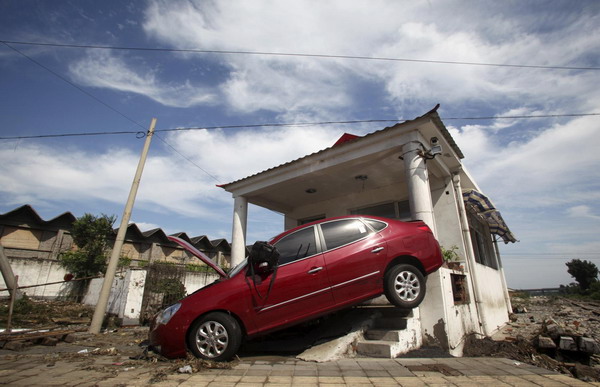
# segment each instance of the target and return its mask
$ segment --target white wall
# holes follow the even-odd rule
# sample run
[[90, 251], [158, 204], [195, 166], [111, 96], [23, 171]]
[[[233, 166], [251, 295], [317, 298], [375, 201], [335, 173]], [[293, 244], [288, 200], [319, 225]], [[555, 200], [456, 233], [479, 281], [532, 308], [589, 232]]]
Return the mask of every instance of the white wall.
[[[145, 268], [128, 268], [127, 270], [117, 273], [113, 282], [106, 312], [117, 316], [122, 319], [124, 325], [138, 325], [140, 316], [147, 272]], [[10, 263], [14, 274], [19, 276], [18, 286], [24, 286], [63, 281], [66, 271], [56, 261], [39, 259], [23, 258], [11, 258]], [[30, 297], [52, 299], [67, 295], [72, 283], [60, 283], [53, 285], [41, 286], [23, 289], [21, 290]], [[184, 284], [188, 295], [212, 282], [219, 278], [218, 274], [187, 272], [184, 280]], [[96, 306], [104, 278], [98, 278], [90, 281], [89, 288], [82, 302], [87, 305]], [[7, 288], [3, 279], [0, 275], [0, 288]], [[1, 291], [0, 297], [9, 297], [9, 291]]]
[[[286, 215], [285, 224], [285, 228], [289, 229], [298, 225], [297, 220], [323, 214], [328, 217], [348, 215], [350, 209], [358, 208], [368, 206], [394, 201], [400, 201], [408, 199], [408, 193], [405, 184], [398, 184], [396, 185], [390, 185], [344, 196], [343, 199], [338, 198], [314, 203], [304, 206], [296, 208]], [[397, 173], [402, 173], [400, 168]]]
[[461, 261], [464, 261], [466, 257], [463, 240], [458, 209], [456, 203], [457, 200], [462, 200], [462, 198], [457, 198], [451, 179], [445, 182], [441, 179], [431, 178], [432, 186], [432, 197], [437, 234], [436, 236], [441, 246], [449, 249], [453, 246], [458, 247], [457, 253], [461, 257]]
[[[144, 268], [130, 268], [124, 273], [115, 277], [111, 290], [107, 311], [108, 313], [116, 315], [123, 320], [123, 325], [138, 325], [139, 321], [142, 305], [146, 276], [147, 272]], [[185, 275], [184, 284], [188, 295], [219, 278], [218, 274], [189, 272]], [[83, 302], [88, 305], [96, 305], [102, 284], [102, 279], [94, 279], [90, 285], [88, 292]]]
[[478, 283], [481, 284], [480, 288], [482, 296], [480, 307], [484, 322], [484, 331], [488, 336], [494, 333], [508, 321], [509, 317], [502, 284], [501, 271], [477, 263], [474, 268], [477, 272]]
[[[123, 311], [128, 302], [129, 293], [129, 289], [132, 285], [131, 280], [132, 277], [130, 269], [125, 272], [118, 273], [115, 277], [112, 284], [109, 299], [107, 306], [107, 313], [119, 316], [120, 318], [124, 318]], [[89, 286], [88, 291], [82, 302], [84, 304], [94, 306], [97, 304], [104, 279], [102, 278], [92, 280]], [[146, 270], [135, 270], [143, 273], [143, 277], [145, 280]], [[135, 324], [139, 323], [139, 320], [136, 323], [129, 321], [125, 325]], [[141, 297], [139, 297], [139, 304], [141, 309]], [[135, 300], [131, 300], [130, 307]], [[135, 290], [132, 294], [132, 298], [135, 294]], [[137, 317], [139, 318], [139, 311]], [[133, 284], [135, 287], [137, 284]]]
[[201, 288], [217, 280], [220, 276], [217, 274], [209, 273], [205, 273], [187, 272], [184, 280], [184, 284], [186, 291], [188, 295]]
[[[11, 258], [9, 259], [14, 275], [18, 277], [18, 286], [26, 286], [54, 282], [63, 281], [64, 277], [67, 272], [55, 261], [49, 260], [26, 258]], [[30, 297], [43, 298], [55, 298], [61, 295], [65, 295], [70, 288], [70, 284], [57, 284], [51, 285], [28, 288], [21, 290]], [[0, 275], [0, 286], [3, 290], [6, 286], [3, 278]], [[0, 297], [9, 297], [8, 291], [0, 292]]]

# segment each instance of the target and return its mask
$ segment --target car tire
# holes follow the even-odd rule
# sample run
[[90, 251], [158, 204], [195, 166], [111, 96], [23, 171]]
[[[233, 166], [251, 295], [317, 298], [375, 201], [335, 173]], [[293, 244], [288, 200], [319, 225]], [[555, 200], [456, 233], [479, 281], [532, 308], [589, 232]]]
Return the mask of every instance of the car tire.
[[424, 298], [426, 290], [426, 285], [425, 278], [419, 269], [412, 265], [408, 264], [399, 264], [390, 268], [386, 274], [384, 280], [384, 293], [389, 302], [398, 307], [407, 309], [411, 309], [417, 307], [421, 303]]
[[228, 314], [220, 312], [215, 312], [207, 314], [193, 323], [187, 337], [188, 343], [188, 347], [195, 356], [202, 359], [217, 361], [226, 361], [232, 358], [236, 353], [241, 345], [242, 337], [242, 333], [237, 320]]

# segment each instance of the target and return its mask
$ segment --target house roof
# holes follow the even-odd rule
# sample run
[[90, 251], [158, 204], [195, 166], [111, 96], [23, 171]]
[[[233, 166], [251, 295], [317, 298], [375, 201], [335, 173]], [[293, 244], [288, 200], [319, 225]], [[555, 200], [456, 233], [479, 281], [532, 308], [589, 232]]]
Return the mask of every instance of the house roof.
[[407, 120], [382, 129], [377, 131], [372, 132], [363, 136], [358, 136], [346, 133], [332, 146], [305, 156], [268, 169], [263, 171], [237, 180], [229, 183], [218, 185], [217, 186], [226, 190], [232, 185], [265, 173], [294, 164], [323, 153], [335, 147], [338, 148], [352, 144], [382, 133], [400, 129], [405, 126], [415, 121], [429, 118], [436, 126], [442, 135], [460, 159], [465, 158], [462, 152], [441, 120], [437, 112], [440, 106], [438, 103], [433, 109], [422, 115], [411, 120]]
[[7, 220], [11, 219], [27, 223], [32, 223], [49, 227], [70, 226], [77, 218], [70, 212], [65, 212], [49, 220], [42, 219], [32, 206], [26, 204], [4, 214], [0, 214], [0, 220]]

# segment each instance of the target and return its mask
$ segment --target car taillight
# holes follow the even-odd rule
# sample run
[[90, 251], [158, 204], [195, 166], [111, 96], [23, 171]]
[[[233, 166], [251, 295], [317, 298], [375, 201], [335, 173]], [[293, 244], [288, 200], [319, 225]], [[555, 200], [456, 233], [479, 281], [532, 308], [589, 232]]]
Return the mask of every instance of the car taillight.
[[417, 226], [417, 227], [419, 230], [427, 232], [433, 234], [432, 230], [425, 224], [421, 225]]

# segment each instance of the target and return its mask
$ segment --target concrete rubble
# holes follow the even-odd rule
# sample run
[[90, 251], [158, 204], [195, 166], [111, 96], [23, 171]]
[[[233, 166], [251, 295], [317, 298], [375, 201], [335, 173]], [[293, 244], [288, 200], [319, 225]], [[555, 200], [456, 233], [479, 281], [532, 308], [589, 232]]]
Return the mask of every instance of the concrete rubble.
[[[600, 381], [600, 303], [596, 302], [573, 300], [560, 297], [540, 297], [513, 298], [513, 313], [511, 317], [511, 322], [504, 327], [494, 336], [495, 340], [513, 343], [518, 349], [511, 356], [501, 352], [498, 356], [505, 356], [533, 364], [564, 373], [571, 374], [585, 381]], [[490, 352], [499, 351], [497, 347], [484, 350]]]

